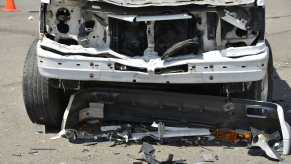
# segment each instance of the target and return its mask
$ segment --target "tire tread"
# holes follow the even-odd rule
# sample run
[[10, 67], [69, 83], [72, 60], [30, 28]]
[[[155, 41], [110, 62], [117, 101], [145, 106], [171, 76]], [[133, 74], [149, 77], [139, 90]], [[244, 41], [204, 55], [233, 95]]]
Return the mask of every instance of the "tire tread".
[[30, 119], [33, 123], [42, 124], [48, 127], [55, 128], [60, 128], [61, 120], [65, 105], [61, 104], [62, 94], [61, 90], [51, 87], [49, 83], [49, 79], [42, 77], [39, 73], [37, 63], [36, 45], [38, 40], [35, 40], [29, 50], [26, 57], [24, 65], [23, 78], [23, 95], [25, 107], [27, 112]]

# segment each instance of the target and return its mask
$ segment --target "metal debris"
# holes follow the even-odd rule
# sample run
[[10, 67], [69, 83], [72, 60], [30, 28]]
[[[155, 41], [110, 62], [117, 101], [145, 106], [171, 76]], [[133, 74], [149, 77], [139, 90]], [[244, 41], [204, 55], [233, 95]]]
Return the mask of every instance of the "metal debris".
[[171, 127], [167, 127], [162, 123], [161, 122], [158, 124], [155, 123], [151, 126], [157, 128], [157, 131], [153, 132], [137, 133], [132, 133], [130, 138], [128, 139], [131, 140], [141, 140], [146, 137], [151, 137], [156, 140], [159, 140], [167, 138], [183, 137], [198, 136], [211, 136], [209, 129], [201, 128], [187, 128]]
[[174, 161], [173, 158], [174, 160], [174, 156], [173, 154], [169, 154], [168, 159], [164, 161], [158, 161], [155, 157], [155, 150], [153, 146], [147, 143], [143, 143], [142, 147], [141, 148], [140, 153], [143, 153], [143, 159], [135, 159], [138, 160], [144, 161], [150, 164], [186, 164], [186, 160], [180, 160]]
[[143, 157], [145, 161], [149, 163], [150, 164], [157, 164], [161, 163], [159, 161], [155, 159], [155, 150], [153, 146], [147, 143], [143, 143], [142, 147], [141, 148], [140, 153], [143, 153], [144, 157]]
[[122, 127], [118, 125], [119, 126], [101, 126], [100, 129], [102, 132], [114, 131], [121, 130]]
[[[132, 133], [127, 128], [132, 128], [131, 125], [123, 126], [126, 129], [121, 128], [122, 126], [108, 126], [100, 127], [102, 134], [90, 134], [85, 132], [81, 132], [73, 129], [66, 129], [68, 117], [74, 100], [75, 100], [75, 95], [71, 95], [68, 105], [64, 113], [62, 122], [61, 131], [55, 136], [50, 139], [57, 139], [63, 137], [67, 138], [73, 142], [78, 142], [78, 140], [95, 142], [110, 141], [125, 142], [142, 140], [147, 137], [149, 137], [155, 140], [160, 140], [164, 138], [182, 137], [197, 136], [211, 136], [209, 129], [201, 128], [193, 128], [167, 127], [161, 122], [158, 124], [154, 123], [151, 127], [157, 128], [157, 131], [139, 132]], [[97, 110], [95, 113], [97, 113], [98, 117], [94, 117], [95, 114], [89, 113], [89, 115], [85, 115], [91, 110], [84, 109], [80, 111], [79, 118], [83, 118], [78, 121], [83, 121], [88, 118], [84, 116], [88, 116], [90, 119], [90, 123], [92, 122], [92, 118], [103, 118], [104, 114], [103, 113], [103, 105], [97, 105]], [[90, 108], [94, 105], [97, 104], [90, 103]]]
[[247, 30], [247, 23], [248, 21], [244, 19], [240, 18], [238, 18], [237, 13], [231, 12], [227, 10], [226, 9], [224, 14], [226, 14], [222, 17], [220, 18], [227, 22], [242, 30]]
[[163, 123], [159, 123], [156, 129], [154, 126], [154, 131], [152, 131], [153, 127], [145, 126], [142, 129], [138, 126], [132, 126], [128, 125], [120, 126], [108, 126], [100, 127], [100, 132], [95, 134], [89, 133], [85, 131], [80, 131], [72, 129], [68, 129], [60, 131], [56, 136], [50, 139], [56, 139], [62, 137], [69, 139], [69, 141], [74, 143], [97, 142], [103, 142], [110, 141], [115, 142], [114, 145], [118, 144], [122, 144], [126, 143], [133, 142], [143, 141], [148, 139], [154, 141], [161, 141], [165, 139], [173, 138], [194, 137], [199, 137], [204, 136], [208, 137], [211, 136], [209, 129], [197, 128], [188, 128], [170, 127], [166, 127]]
[[[251, 131], [235, 129], [228, 129], [231, 131], [222, 131], [222, 129], [212, 128], [211, 129], [205, 128], [172, 127], [165, 126], [164, 122], [154, 123], [152, 125], [146, 124], [134, 124], [116, 125], [102, 126], [100, 121], [94, 121], [94, 119], [102, 119], [104, 116], [102, 104], [91, 104], [90, 107], [94, 106], [99, 110], [92, 111], [86, 116], [89, 110], [81, 110], [80, 118], [83, 119], [76, 121], [83, 121], [89, 119], [87, 124], [92, 124], [92, 117], [93, 119], [93, 123], [98, 124], [98, 129], [97, 133], [88, 132], [82, 129], [68, 129], [72, 126], [67, 125], [67, 121], [75, 96], [76, 95], [72, 95], [68, 105], [64, 113], [61, 131], [55, 136], [50, 139], [58, 139], [56, 138], [64, 137], [75, 143], [81, 143], [88, 142], [96, 144], [99, 142], [113, 142], [113, 146], [120, 144], [123, 144], [131, 142], [143, 142], [149, 139], [150, 141], [159, 142], [169, 141], [176, 138], [182, 140], [187, 139], [187, 137], [192, 139], [192, 143], [193, 145], [196, 139], [205, 138], [205, 142], [207, 143], [211, 140], [226, 140], [233, 144], [237, 144], [240, 141], [244, 141], [254, 147], [260, 147], [271, 159], [281, 160], [281, 154], [286, 155], [289, 153], [290, 147], [290, 126], [285, 120], [283, 108], [279, 105], [274, 103], [251, 102], [247, 100], [236, 100], [241, 104], [246, 105], [246, 117], [253, 119], [257, 119], [261, 120], [265, 119], [271, 115], [278, 120], [280, 128], [272, 134], [266, 134], [253, 128], [252, 127]], [[158, 162], [154, 157], [154, 151], [153, 147], [146, 144], [144, 144], [142, 150], [144, 154], [144, 159], [151, 164], [154, 164]], [[206, 161], [214, 161], [218, 159], [218, 157], [203, 156]], [[172, 157], [170, 156], [167, 162], [171, 161]], [[269, 145], [269, 141], [272, 141], [273, 145]], [[253, 103], [256, 105], [248, 105]], [[252, 110], [254, 112], [247, 113]]]
[[281, 160], [281, 158], [278, 152], [277, 152], [270, 147], [268, 143], [269, 141], [270, 140], [266, 137], [267, 136], [263, 134], [259, 134], [255, 136], [254, 135], [254, 139], [252, 143], [252, 147], [260, 147], [266, 154], [268, 156], [273, 159], [280, 160]]

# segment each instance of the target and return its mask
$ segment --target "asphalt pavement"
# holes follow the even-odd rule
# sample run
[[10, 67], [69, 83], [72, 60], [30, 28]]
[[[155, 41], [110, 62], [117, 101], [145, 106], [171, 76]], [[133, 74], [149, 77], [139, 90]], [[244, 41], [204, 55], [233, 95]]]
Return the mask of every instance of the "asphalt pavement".
[[[24, 107], [22, 96], [22, 72], [25, 55], [31, 43], [37, 36], [39, 1], [35, 0], [16, 0], [17, 8], [17, 13], [6, 13], [0, 10], [0, 164], [15, 164], [19, 163], [32, 164], [77, 164], [82, 163], [107, 164], [128, 164], [133, 162], [132, 156], [137, 156], [141, 145], [137, 145], [109, 147], [109, 144], [99, 144], [92, 146], [85, 146], [81, 144], [71, 144], [66, 139], [54, 140], [48, 140], [54, 134], [42, 134], [43, 128], [32, 124], [29, 120]], [[274, 102], [275, 101], [281, 104], [287, 109], [291, 108], [291, 55], [290, 51], [291, 45], [291, 0], [267, 0], [267, 37], [271, 44], [273, 50], [275, 70]], [[223, 146], [211, 146], [207, 147], [191, 146], [165, 146], [157, 145], [157, 159], [166, 159], [169, 153], [174, 154], [176, 159], [185, 159], [190, 163], [195, 163], [199, 162], [203, 154], [217, 155], [218, 159], [214, 163], [228, 164], [237, 163], [263, 163], [276, 163], [261, 156], [250, 156], [246, 148], [240, 147], [227, 148]], [[291, 163], [291, 155], [284, 157], [286, 163]], [[2, 9], [4, 5], [4, 0], [0, 0], [0, 8]]]

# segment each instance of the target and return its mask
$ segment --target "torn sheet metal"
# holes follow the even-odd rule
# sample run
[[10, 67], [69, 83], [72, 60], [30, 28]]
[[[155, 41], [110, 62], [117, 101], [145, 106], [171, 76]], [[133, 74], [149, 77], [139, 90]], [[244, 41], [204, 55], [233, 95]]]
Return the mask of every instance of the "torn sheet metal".
[[196, 128], [182, 129], [177, 128], [174, 130], [164, 130], [160, 129], [156, 132], [135, 133], [133, 133], [129, 136], [132, 136], [128, 139], [134, 141], [138, 140], [142, 140], [143, 138], [150, 137], [154, 139], [159, 140], [169, 138], [183, 137], [200, 136], [210, 136], [211, 134], [209, 130], [209, 129], [200, 128]]
[[273, 159], [277, 160], [281, 160], [281, 158], [278, 152], [277, 152], [270, 147], [268, 143], [269, 139], [263, 134], [259, 134], [253, 138], [256, 138], [253, 141], [251, 146], [254, 147], [259, 147], [265, 152], [267, 156]]
[[[222, 55], [226, 57], [230, 57], [233, 58], [245, 56], [254, 55], [261, 53], [265, 51], [268, 51], [268, 48], [264, 42], [260, 42], [255, 46], [248, 46], [236, 48], [232, 47], [230, 47], [221, 51]], [[251, 47], [251, 51], [250, 49]]]
[[165, 15], [149, 16], [145, 16], [129, 15], [108, 15], [108, 17], [110, 17], [126, 21], [131, 22], [140, 22], [155, 21], [174, 20], [187, 19], [191, 19], [192, 17], [191, 15], [187, 14], [176, 14], [172, 15]]
[[[110, 50], [100, 50], [92, 48], [83, 48], [79, 45], [75, 45], [69, 46], [55, 42], [49, 39], [44, 37], [42, 41], [38, 43], [38, 65], [41, 75], [51, 78], [58, 79], [94, 81], [128, 82], [135, 81], [139, 83], [168, 83], [168, 82], [176, 84], [209, 83], [229, 83], [245, 81], [257, 81], [263, 79], [266, 73], [266, 67], [257, 66], [262, 64], [266, 65], [268, 58], [268, 49], [264, 48], [265, 44], [259, 42], [256, 46], [252, 46], [233, 48], [229, 48], [222, 51], [211, 51], [201, 54], [201, 55], [188, 58], [173, 58], [167, 62], [157, 58], [148, 62], [143, 58], [130, 58]], [[194, 67], [196, 68], [185, 72], [177, 73], [154, 74], [148, 73], [153, 70], [166, 69], [172, 67], [179, 67], [183, 65], [188, 65], [189, 68]], [[118, 71], [113, 66], [117, 63], [129, 67], [136, 67], [137, 71]], [[48, 50], [56, 50], [61, 54], [57, 54]], [[90, 66], [90, 62], [99, 67], [95, 67]], [[42, 49], [45, 47], [50, 49], [47, 50]], [[243, 58], [237, 58], [240, 56], [246, 56]], [[213, 68], [209, 70], [209, 66], [213, 66]], [[228, 58], [230, 57], [238, 57], [236, 58]], [[64, 63], [60, 65], [57, 63]], [[95, 76], [89, 76], [93, 74]]]
[[[131, 7], [137, 7], [156, 6], [178, 6], [194, 4], [197, 5], [204, 5], [223, 6], [233, 6], [237, 5], [250, 4], [255, 2], [255, 0], [214, 0], [216, 1], [210, 0], [192, 0], [194, 1], [188, 0], [181, 1], [175, 0], [146, 0], [142, 1], [132, 0], [98, 0], [99, 3], [100, 2], [105, 2], [116, 5], [120, 6]], [[97, 0], [87, 0], [89, 1], [96, 2]]]
[[[282, 153], [283, 155], [287, 155], [290, 153], [290, 149], [291, 143], [290, 144], [291, 137], [291, 133], [290, 126], [285, 119], [283, 107], [279, 105], [274, 103], [273, 104], [276, 108], [277, 115], [279, 120], [278, 120], [280, 125], [282, 136], [283, 148], [282, 146], [283, 151]], [[260, 141], [259, 143], [255, 141], [255, 145], [259, 145], [266, 153], [266, 154], [272, 158], [277, 159], [277, 155], [275, 155], [265, 143], [267, 143], [268, 142], [266, 138], [263, 134], [259, 134], [258, 137]], [[263, 114], [262, 113], [270, 113], [270, 109], [269, 107], [268, 109], [269, 111], [266, 110], [267, 108], [256, 108], [260, 110], [257, 110], [263, 112], [256, 117], [258, 118], [264, 118], [265, 115]], [[249, 116], [252, 117], [254, 117], [254, 115]]]
[[246, 30], [245, 31], [247, 30], [247, 25], [248, 21], [242, 18], [239, 18], [234, 15], [236, 15], [238, 14], [225, 10], [225, 15], [222, 17], [220, 18], [223, 20], [242, 30]]
[[[114, 140], [123, 143], [131, 141], [141, 141], [146, 137], [150, 137], [157, 140], [172, 138], [181, 138], [189, 136], [211, 136], [210, 130], [229, 127], [233, 129], [244, 129], [243, 127], [239, 128], [239, 126], [246, 125], [263, 131], [267, 129], [271, 129], [277, 133], [272, 134], [268, 134], [272, 140], [274, 140], [278, 143], [282, 142], [282, 144], [277, 144], [276, 147], [282, 147], [275, 150], [270, 149], [273, 145], [268, 146], [268, 139], [266, 139], [264, 135], [257, 135], [258, 140], [253, 140], [253, 145], [261, 147], [269, 157], [276, 159], [280, 159], [277, 150], [281, 149], [284, 156], [290, 153], [290, 125], [285, 121], [283, 108], [279, 105], [274, 103], [237, 99], [226, 100], [220, 97], [195, 95], [198, 97], [191, 97], [192, 95], [189, 98], [189, 102], [194, 104], [188, 104], [187, 98], [183, 98], [184, 105], [189, 107], [194, 106], [199, 107], [199, 109], [210, 109], [213, 111], [207, 111], [207, 117], [203, 116], [200, 111], [200, 118], [193, 119], [196, 121], [200, 121], [199, 128], [196, 128], [198, 126], [197, 122], [195, 128], [189, 127], [168, 127], [163, 123], [153, 123], [151, 127], [157, 129], [143, 132], [130, 131], [130, 126], [124, 129], [120, 126], [112, 126], [112, 131], [108, 128], [100, 134], [96, 135], [89, 135], [87, 139], [100, 140]], [[116, 96], [114, 98], [107, 95], [105, 100], [102, 92], [92, 93], [85, 91], [77, 93], [71, 96], [67, 107], [63, 117], [62, 127], [61, 132], [51, 139], [55, 139], [67, 135], [75, 125], [77, 125], [79, 120], [73, 120], [74, 113], [78, 115], [81, 109], [77, 109], [81, 102], [90, 103], [96, 101], [99, 103], [110, 103], [124, 100], [119, 96], [123, 93], [116, 94], [112, 89], [110, 93]], [[167, 116], [173, 124], [173, 121], [168, 114], [164, 110], [163, 114]], [[167, 123], [167, 117], [157, 119]], [[165, 101], [159, 100], [162, 97], [156, 97], [154, 98], [161, 103]], [[187, 125], [191, 125], [193, 118], [187, 121]], [[81, 132], [79, 136], [86, 138], [86, 134]], [[125, 100], [131, 100], [130, 96], [127, 95]], [[281, 132], [282, 136], [279, 137], [277, 131]], [[170, 101], [173, 108], [174, 100]], [[108, 115], [104, 114], [104, 121]], [[130, 118], [134, 121], [137, 117]], [[146, 92], [144, 92], [142, 96], [146, 96]], [[147, 98], [141, 98], [142, 102]], [[145, 112], [142, 118], [146, 118]], [[182, 108], [179, 108], [179, 112], [181, 113]], [[152, 97], [157, 95], [151, 93]], [[96, 100], [97, 97], [101, 97], [101, 99]], [[184, 121], [188, 120], [183, 116]], [[167, 98], [169, 98], [169, 93], [167, 93]], [[181, 107], [181, 102], [177, 104]], [[196, 115], [193, 110], [192, 115]], [[111, 113], [109, 109], [105, 110]], [[180, 116], [175, 114], [176, 118]], [[131, 91], [127, 90], [127, 94]], [[146, 111], [150, 112], [150, 108]], [[257, 136], [254, 132], [253, 136]], [[180, 97], [178, 96], [170, 96], [173, 97]], [[226, 112], [226, 115], [221, 114]], [[212, 103], [208, 104], [210, 100]], [[215, 105], [211, 107], [208, 105]], [[214, 120], [217, 122], [210, 122]], [[130, 120], [128, 117], [127, 122]], [[225, 124], [229, 121], [229, 124]], [[249, 129], [246, 126], [245, 129]]]
[[123, 128], [121, 126], [117, 125], [113, 125], [111, 126], [101, 126], [100, 129], [102, 132], [115, 131], [121, 130]]
[[[159, 123], [159, 125], [157, 125], [153, 124], [153, 126], [158, 128], [158, 131], [154, 132], [138, 133], [134, 133], [130, 134], [130, 138], [128, 135], [116, 134], [114, 135], [118, 135], [123, 137], [125, 141], [125, 142], [132, 141], [141, 140], [146, 137], [151, 137], [155, 139], [159, 140], [163, 138], [182, 137], [193, 136], [210, 136], [211, 134], [209, 130], [210, 129], [198, 128], [183, 128], [165, 127], [163, 124]], [[55, 136], [50, 139], [57, 139], [62, 137], [68, 134], [68, 132], [66, 129], [67, 125], [67, 121], [74, 101], [76, 96], [74, 93], [70, 98], [68, 105], [64, 113], [63, 118], [61, 129], [61, 131]], [[103, 108], [103, 104], [97, 103], [90, 103], [92, 109], [92, 104], [97, 110], [97, 117], [95, 118], [102, 118], [104, 117]], [[85, 119], [86, 113], [88, 113], [87, 108], [80, 110], [79, 117], [79, 122], [82, 117], [81, 121]], [[119, 126], [110, 127], [108, 128], [114, 130], [120, 129], [119, 128]], [[109, 129], [105, 127], [104, 126], [103, 131], [111, 131]], [[109, 135], [108, 135], [108, 139], [113, 137]]]

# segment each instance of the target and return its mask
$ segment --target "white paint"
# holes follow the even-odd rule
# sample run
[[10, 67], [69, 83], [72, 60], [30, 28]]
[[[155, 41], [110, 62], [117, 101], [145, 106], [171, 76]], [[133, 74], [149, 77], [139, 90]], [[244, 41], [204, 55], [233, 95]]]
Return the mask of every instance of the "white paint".
[[[168, 61], [161, 60], [160, 58], [154, 59], [147, 62], [142, 57], [130, 58], [107, 49], [108, 50], [100, 50], [92, 48], [82, 48], [79, 46], [68, 46], [57, 43], [45, 38], [39, 42], [37, 50], [38, 56], [40, 73], [44, 76], [51, 78], [77, 80], [92, 80], [124, 82], [131, 82], [135, 79], [137, 82], [160, 83], [164, 83], [168, 82], [175, 83], [214, 83], [241, 82], [262, 80], [266, 73], [266, 67], [268, 60], [268, 52], [267, 50], [257, 54], [252, 53], [248, 56], [233, 58], [225, 57], [221, 51], [211, 51], [197, 55], [191, 55], [174, 58]], [[162, 68], [186, 64], [189, 65], [189, 72], [180, 73], [162, 74], [162, 75], [130, 71], [117, 71], [107, 65], [113, 65], [114, 63], [119, 63], [128, 66], [140, 68], [144, 68], [148, 70], [154, 70], [157, 68]], [[92, 55], [92, 57], [80, 56], [63, 56], [41, 49], [39, 45], [44, 45], [62, 52], [87, 53]], [[101, 53], [109, 53], [120, 57], [120, 59], [108, 58], [98, 58], [98, 55]], [[248, 47], [244, 48], [236, 48], [241, 53], [245, 55], [247, 54], [242, 52], [251, 52], [257, 48], [255, 47]], [[227, 49], [222, 51], [227, 54]], [[88, 75], [94, 74], [93, 78]], [[210, 76], [214, 76], [211, 81]], [[93, 62], [94, 66], [89, 65]], [[235, 47], [230, 50], [233, 51]], [[209, 69], [211, 65], [213, 68]], [[60, 65], [57, 63], [63, 63]]]

